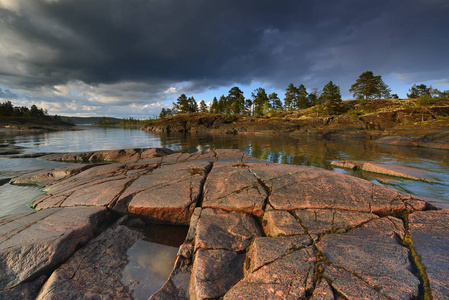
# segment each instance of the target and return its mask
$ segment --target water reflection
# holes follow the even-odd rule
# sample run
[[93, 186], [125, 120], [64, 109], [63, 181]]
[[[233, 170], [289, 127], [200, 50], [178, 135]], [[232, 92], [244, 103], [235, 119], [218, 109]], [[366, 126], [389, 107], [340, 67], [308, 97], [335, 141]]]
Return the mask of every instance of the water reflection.
[[130, 262], [125, 268], [123, 272], [122, 283], [128, 286], [133, 292], [132, 294], [135, 299], [147, 299], [154, 293], [160, 289], [168, 278], [173, 267], [178, 248], [150, 242], [142, 240], [138, 240], [132, 247], [128, 249], [127, 254]]
[[123, 148], [133, 148], [156, 147], [160, 147], [159, 138], [155, 135], [139, 130], [132, 129], [112, 128], [102, 128], [91, 126], [81, 126], [75, 131], [64, 131], [36, 134], [21, 135], [5, 134], [0, 131], [0, 144], [20, 145], [27, 148], [22, 153], [57, 152], [77, 152], [99, 150], [111, 150]]
[[138, 225], [133, 225], [132, 228], [145, 233], [146, 239], [137, 241], [127, 252], [129, 262], [123, 272], [122, 279], [122, 283], [128, 286], [133, 292], [134, 299], [147, 299], [154, 293], [160, 289], [168, 278], [173, 268], [179, 246], [184, 242], [188, 230], [188, 226], [181, 226], [153, 224], [138, 223]]

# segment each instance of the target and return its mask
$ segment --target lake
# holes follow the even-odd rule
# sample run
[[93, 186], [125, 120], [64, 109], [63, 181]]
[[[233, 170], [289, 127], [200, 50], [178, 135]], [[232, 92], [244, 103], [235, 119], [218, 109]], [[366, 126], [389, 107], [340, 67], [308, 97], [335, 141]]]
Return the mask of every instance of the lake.
[[[286, 135], [260, 134], [244, 135], [178, 134], [157, 134], [134, 129], [104, 128], [84, 126], [82, 130], [23, 135], [7, 135], [0, 132], [0, 144], [6, 144], [22, 147], [19, 151], [24, 154], [46, 152], [73, 152], [127, 148], [162, 147], [190, 152], [221, 148], [232, 149], [239, 149], [255, 157], [278, 163], [313, 166], [348, 174], [390, 186], [401, 191], [424, 197], [432, 198], [449, 202], [449, 151], [443, 150], [390, 146], [376, 144], [369, 140], [358, 139], [328, 140], [309, 138], [296, 138]], [[430, 172], [425, 176], [437, 183], [431, 183], [380, 176], [363, 172], [355, 172], [330, 166], [330, 161], [340, 159], [373, 161], [415, 168]], [[26, 186], [14, 186], [6, 183], [0, 186], [0, 217], [29, 210], [28, 204], [44, 193], [36, 187]], [[0, 159], [0, 181], [21, 173], [31, 170], [66, 166], [66, 163], [50, 162], [32, 158], [22, 159], [12, 158], [4, 154]]]

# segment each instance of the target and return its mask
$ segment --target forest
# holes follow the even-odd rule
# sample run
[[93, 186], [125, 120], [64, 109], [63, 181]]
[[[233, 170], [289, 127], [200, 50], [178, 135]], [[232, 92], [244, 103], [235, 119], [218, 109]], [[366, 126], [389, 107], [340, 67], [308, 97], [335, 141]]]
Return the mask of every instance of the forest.
[[[314, 106], [319, 106], [321, 110], [331, 115], [339, 113], [338, 109], [341, 98], [340, 87], [330, 81], [321, 90], [314, 88], [310, 93], [302, 83], [296, 86], [291, 82], [286, 89], [285, 96], [282, 102], [277, 93], [267, 93], [265, 89], [260, 87], [253, 91], [250, 98], [245, 98], [240, 88], [236, 86], [230, 89], [228, 95], [221, 95], [218, 99], [215, 96], [211, 104], [207, 105], [204, 100], [197, 102], [194, 97], [188, 97], [184, 94], [180, 95], [170, 110], [163, 108], [159, 116], [161, 118], [183, 113], [207, 112], [218, 114], [241, 114], [251, 116], [265, 116], [268, 112], [283, 110], [288, 111], [305, 109]], [[373, 99], [398, 99], [398, 94], [391, 94], [391, 90], [383, 81], [380, 75], [375, 75], [370, 71], [363, 72], [349, 90], [353, 95], [362, 105], [366, 100]], [[414, 85], [409, 89], [408, 98], [418, 98], [421, 105], [428, 105], [432, 104], [433, 100], [442, 98], [447, 99], [449, 96], [449, 90], [445, 91], [441, 91], [428, 87], [424, 84]]]

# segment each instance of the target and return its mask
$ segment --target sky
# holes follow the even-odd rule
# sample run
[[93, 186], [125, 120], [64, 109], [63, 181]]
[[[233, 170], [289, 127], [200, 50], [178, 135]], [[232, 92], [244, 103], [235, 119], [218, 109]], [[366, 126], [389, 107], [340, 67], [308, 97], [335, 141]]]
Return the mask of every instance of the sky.
[[342, 99], [352, 99], [349, 88], [363, 72], [370, 70], [376, 75], [381, 75], [383, 80], [399, 97], [404, 98], [412, 85], [421, 83], [443, 90], [449, 90], [449, 1], [445, 0], [324, 0], [318, 1], [292, 0], [278, 1], [220, 0], [0, 0], [0, 102], [10, 101], [15, 105], [36, 105], [45, 109], [51, 114], [74, 116], [107, 116], [145, 118], [157, 116], [161, 109], [170, 107], [182, 93], [207, 102], [228, 92], [234, 85], [239, 87], [249, 99], [253, 90], [261, 86], [269, 93], [276, 92], [282, 100], [288, 83], [304, 84], [310, 93], [314, 87], [320, 89], [331, 80], [341, 88]]

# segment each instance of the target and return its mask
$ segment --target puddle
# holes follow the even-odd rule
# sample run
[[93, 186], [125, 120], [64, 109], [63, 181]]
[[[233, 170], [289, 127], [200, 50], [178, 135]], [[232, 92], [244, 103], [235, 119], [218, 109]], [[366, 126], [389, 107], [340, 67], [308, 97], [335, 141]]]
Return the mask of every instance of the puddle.
[[146, 225], [140, 224], [131, 228], [142, 232], [147, 236], [144, 240], [137, 241], [127, 252], [129, 263], [124, 269], [121, 282], [131, 290], [134, 298], [138, 300], [143, 299], [147, 299], [161, 288], [168, 278], [173, 268], [176, 257], [179, 247], [184, 241], [188, 230], [188, 226], [158, 225], [154, 224]]

